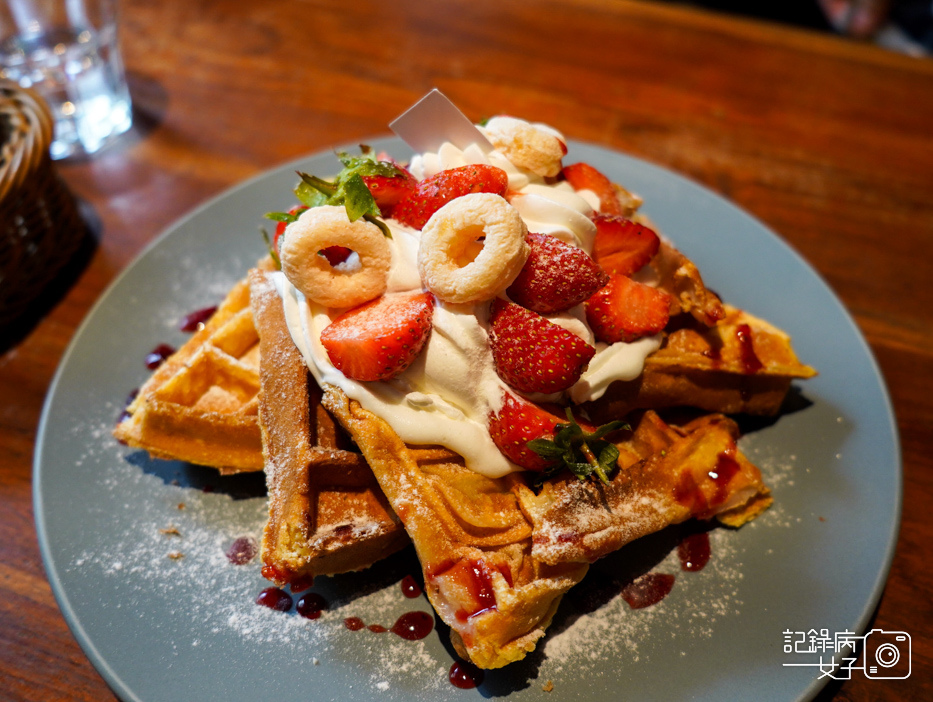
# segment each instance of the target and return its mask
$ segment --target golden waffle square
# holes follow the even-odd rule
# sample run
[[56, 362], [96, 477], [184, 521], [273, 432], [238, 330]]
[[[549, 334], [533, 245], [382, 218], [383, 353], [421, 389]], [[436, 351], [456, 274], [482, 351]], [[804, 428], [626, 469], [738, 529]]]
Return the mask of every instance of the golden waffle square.
[[209, 320], [175, 353], [168, 358], [148, 379], [127, 409], [127, 415], [114, 429], [114, 437], [129, 446], [146, 450], [155, 458], [184, 461], [217, 468], [221, 474], [263, 470], [261, 437], [258, 419], [259, 366], [259, 340], [249, 305], [249, 290], [245, 278], [234, 286]]
[[[322, 401], [355, 439], [414, 543], [424, 572], [426, 593], [438, 614], [451, 628], [452, 642], [458, 653], [483, 669], [501, 667], [524, 657], [544, 634], [563, 595], [584, 576], [590, 562], [637, 538], [693, 517], [707, 519], [718, 516], [735, 525], [755, 516], [771, 502], [757, 469], [736, 451], [734, 425], [723, 417], [705, 418], [681, 430], [669, 427], [654, 413], [646, 414], [635, 431], [620, 440], [620, 466], [609, 486], [567, 478], [549, 479], [537, 497], [520, 473], [493, 480], [467, 469], [458, 455], [442, 448], [406, 445], [386, 422], [367, 411], [337, 388], [327, 387]], [[723, 477], [711, 477], [717, 469]]]
[[264, 576], [280, 585], [290, 584], [297, 589], [311, 582], [315, 576], [363, 569], [410, 543], [400, 521], [387, 502], [364, 458], [321, 403], [321, 393], [290, 337], [276, 289], [262, 271], [254, 270], [250, 275], [251, 303], [260, 337], [261, 387], [259, 406], [269, 503], [269, 518], [264, 529], [261, 548]]
[[493, 480], [466, 468], [458, 455], [439, 447], [407, 446], [388, 424], [347, 398], [339, 389], [327, 387], [322, 401], [356, 440], [392, 506], [402, 520], [418, 554], [425, 576], [425, 591], [439, 616], [451, 627], [451, 640], [460, 655], [483, 668], [497, 668], [521, 659], [533, 649], [551, 621], [563, 594], [583, 578], [589, 564], [582, 563], [547, 565], [532, 556], [532, 527], [523, 513], [513, 489], [523, 478], [515, 474]]
[[680, 428], [668, 425], [652, 410], [640, 416], [632, 430], [615, 441], [620, 450], [619, 467], [607, 485], [591, 481], [583, 482], [568, 476], [548, 480], [537, 494], [525, 487], [519, 490], [520, 503], [534, 526], [534, 556], [547, 564], [573, 561], [592, 562], [639, 538], [692, 518], [707, 520], [715, 518], [722, 523], [736, 527], [756, 517], [772, 503], [770, 492], [763, 482], [759, 470], [737, 449], [738, 428], [734, 422], [722, 415], [703, 416]]
[[647, 357], [642, 375], [631, 381], [617, 381], [611, 384], [604, 396], [587, 404], [587, 410], [595, 421], [603, 422], [626, 415], [632, 410], [690, 406], [711, 412], [771, 416], [779, 412], [794, 379], [808, 379], [816, 375], [815, 369], [800, 362], [793, 350], [789, 335], [769, 323], [728, 305], [722, 305], [722, 317], [711, 326], [695, 322], [691, 316], [682, 316], [666, 331], [660, 348]]

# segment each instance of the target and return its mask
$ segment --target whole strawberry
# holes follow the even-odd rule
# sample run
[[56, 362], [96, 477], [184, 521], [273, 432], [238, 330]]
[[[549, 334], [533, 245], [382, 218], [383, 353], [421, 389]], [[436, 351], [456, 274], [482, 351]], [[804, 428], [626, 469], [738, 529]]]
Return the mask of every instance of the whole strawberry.
[[575, 334], [549, 321], [540, 315], [513, 303], [497, 298], [492, 302], [490, 318], [490, 347], [497, 372], [506, 383], [518, 391], [529, 393], [551, 393], [563, 391], [576, 383], [595, 353], [595, 349]]
[[453, 199], [472, 193], [492, 193], [504, 196], [508, 188], [508, 177], [505, 171], [491, 165], [476, 164], [445, 170], [425, 179], [420, 184], [394, 207], [393, 216], [402, 223], [420, 230], [434, 213]]
[[544, 472], [559, 466], [559, 459], [554, 458], [550, 459], [543, 458], [528, 446], [529, 442], [540, 439], [552, 439], [557, 426], [567, 421], [537, 405], [517, 397], [510, 393], [504, 393], [502, 405], [498, 413], [490, 413], [488, 427], [491, 438], [502, 453], [514, 463], [528, 470]]
[[[497, 447], [509, 460], [523, 468], [539, 473], [538, 481], [566, 469], [582, 481], [593, 476], [605, 483], [609, 483], [609, 474], [617, 464], [619, 449], [605, 437], [620, 429], [630, 430], [629, 426], [619, 420], [597, 427], [573, 415], [571, 409], [537, 405], [506, 392], [503, 396], [501, 409], [490, 414], [488, 420], [489, 433]], [[566, 419], [558, 417], [562, 411]]]
[[549, 314], [563, 311], [583, 302], [608, 282], [609, 277], [585, 251], [546, 234], [530, 233], [526, 238], [530, 252], [525, 264], [517, 277], [506, 291], [510, 299], [523, 307], [541, 314]]
[[411, 173], [401, 167], [397, 167], [399, 172], [395, 175], [388, 175], [378, 174], [361, 176], [364, 182], [371, 193], [383, 217], [392, 217], [396, 206], [411, 195], [416, 190], [418, 182]]
[[610, 344], [618, 342], [629, 342], [658, 333], [664, 329], [669, 319], [671, 298], [666, 292], [620, 275], [612, 275], [608, 284], [591, 297], [585, 304], [585, 309], [587, 321], [597, 340]]
[[321, 332], [321, 342], [334, 366], [349, 378], [362, 381], [386, 380], [405, 370], [420, 353], [430, 335], [435, 298], [429, 293], [398, 293], [388, 294], [343, 313]]

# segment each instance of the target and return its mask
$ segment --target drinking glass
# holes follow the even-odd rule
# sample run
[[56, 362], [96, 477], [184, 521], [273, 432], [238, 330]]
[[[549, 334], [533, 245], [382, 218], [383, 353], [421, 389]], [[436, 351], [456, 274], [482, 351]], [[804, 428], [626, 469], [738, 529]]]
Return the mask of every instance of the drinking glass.
[[117, 37], [117, 0], [0, 0], [0, 76], [36, 90], [47, 101], [55, 120], [55, 134], [49, 151], [53, 159], [94, 154], [130, 128], [132, 122], [131, 103]]

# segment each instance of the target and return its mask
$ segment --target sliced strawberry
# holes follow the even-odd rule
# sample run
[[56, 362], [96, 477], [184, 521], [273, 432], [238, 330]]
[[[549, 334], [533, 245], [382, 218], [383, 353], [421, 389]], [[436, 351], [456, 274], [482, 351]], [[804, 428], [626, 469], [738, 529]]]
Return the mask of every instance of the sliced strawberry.
[[349, 378], [362, 381], [384, 380], [393, 377], [408, 367], [424, 347], [431, 331], [434, 299], [430, 293], [388, 294], [343, 313], [322, 331], [321, 341], [333, 365]]
[[595, 353], [595, 349], [578, 336], [539, 315], [516, 304], [497, 298], [492, 303], [490, 318], [490, 347], [498, 374], [510, 386], [522, 392], [554, 393], [569, 388], [577, 381]]
[[468, 194], [481, 192], [498, 194], [504, 196], [508, 188], [508, 175], [501, 169], [488, 165], [476, 164], [445, 170], [420, 182], [415, 190], [395, 207], [393, 215], [399, 221], [416, 229], [421, 229], [433, 213], [455, 198]]
[[642, 337], [655, 334], [664, 329], [668, 322], [671, 298], [666, 292], [633, 280], [625, 276], [613, 274], [608, 284], [591, 297], [585, 304], [587, 321], [594, 333], [597, 340], [612, 344], [619, 341], [630, 342]]
[[507, 290], [508, 295], [516, 304], [544, 315], [566, 310], [584, 301], [609, 281], [609, 277], [585, 251], [546, 234], [531, 233], [525, 238], [530, 247], [530, 253], [522, 270]]
[[660, 239], [652, 229], [621, 216], [600, 214], [594, 217], [597, 231], [593, 247], [593, 257], [604, 270], [611, 274], [630, 275], [641, 269], [659, 251]]
[[612, 183], [607, 176], [588, 164], [581, 162], [563, 167], [562, 172], [565, 179], [572, 185], [575, 190], [588, 190], [592, 192], [598, 197], [600, 204], [600, 213], [623, 215], [623, 209]]
[[390, 176], [380, 175], [362, 176], [364, 182], [372, 194], [383, 217], [391, 217], [396, 205], [411, 195], [417, 189], [418, 181], [408, 171], [400, 168], [402, 175]]
[[556, 426], [567, 421], [537, 405], [519, 398], [510, 393], [504, 393], [502, 406], [498, 413], [489, 413], [489, 433], [497, 447], [509, 460], [526, 469], [536, 471], [545, 471], [558, 465], [558, 460], [549, 460], [540, 456], [527, 446], [529, 441], [542, 438], [551, 439], [554, 435]]

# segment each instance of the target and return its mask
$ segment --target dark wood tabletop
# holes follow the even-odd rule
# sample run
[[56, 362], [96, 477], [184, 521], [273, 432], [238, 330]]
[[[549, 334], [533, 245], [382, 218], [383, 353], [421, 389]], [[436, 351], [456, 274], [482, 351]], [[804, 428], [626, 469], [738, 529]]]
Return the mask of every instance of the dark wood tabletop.
[[92, 159], [57, 164], [68, 186], [87, 205], [97, 241], [43, 298], [29, 324], [6, 332], [0, 362], [0, 699], [107, 701], [115, 697], [84, 655], [59, 612], [43, 571], [33, 520], [31, 473], [37, 426], [48, 385], [76, 328], [114, 277], [175, 219], [238, 182], [299, 156], [388, 131], [386, 122], [437, 86], [474, 120], [495, 111], [548, 122], [570, 138], [605, 145], [683, 173], [749, 211], [782, 236], [821, 274], [851, 312], [875, 355], [893, 400], [903, 451], [904, 502], [901, 531], [891, 573], [872, 626], [911, 633], [913, 670], [908, 680], [874, 680], [858, 675], [823, 692], [826, 700], [933, 700], [933, 188], [933, 60], [911, 58], [833, 36], [673, 5], [617, 0], [467, 0], [328, 3], [315, 0], [123, 0], [121, 21], [122, 43], [134, 106], [135, 126], [120, 142]]

